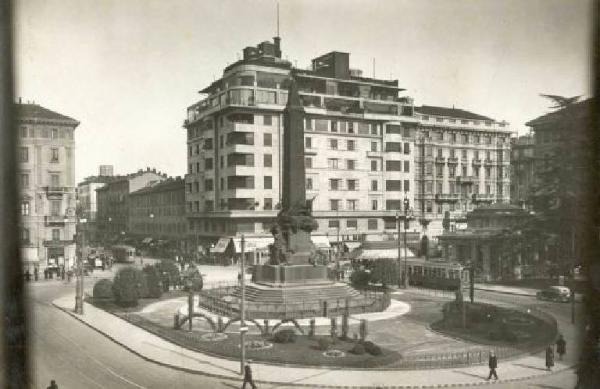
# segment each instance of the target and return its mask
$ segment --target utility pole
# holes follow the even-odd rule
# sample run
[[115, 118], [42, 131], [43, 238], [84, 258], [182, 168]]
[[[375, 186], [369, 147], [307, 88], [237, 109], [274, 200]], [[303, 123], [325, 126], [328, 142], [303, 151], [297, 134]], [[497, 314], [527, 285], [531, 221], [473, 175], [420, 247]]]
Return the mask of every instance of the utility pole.
[[575, 267], [575, 255], [576, 257], [575, 250], [575, 228], [573, 225], [571, 228], [571, 248], [572, 262], [570, 271], [571, 283], [571, 297], [570, 295], [571, 303], [571, 323], [575, 325], [575, 277], [574, 273]]
[[241, 357], [240, 364], [240, 374], [244, 375], [245, 357], [245, 334], [247, 330], [245, 323], [245, 238], [242, 233], [241, 240], [241, 300], [240, 309], [241, 313], [240, 330]]
[[405, 196], [404, 201], [404, 289], [408, 289], [409, 285], [409, 281], [407, 263], [407, 230], [409, 226], [408, 212], [409, 210], [409, 200]]
[[401, 229], [400, 225], [401, 217], [398, 211], [396, 214], [397, 229], [398, 241], [398, 245], [397, 249], [398, 251], [397, 255], [398, 261], [398, 286], [400, 287], [402, 286], [401, 273], [401, 245], [400, 243]]
[[85, 245], [85, 233], [84, 228], [80, 227], [88, 221], [84, 218], [80, 218], [78, 224], [81, 234], [81, 247], [80, 254], [77, 258], [77, 275], [76, 290], [75, 313], [83, 316], [84, 310], [83, 301], [84, 279], [84, 267], [83, 260]]

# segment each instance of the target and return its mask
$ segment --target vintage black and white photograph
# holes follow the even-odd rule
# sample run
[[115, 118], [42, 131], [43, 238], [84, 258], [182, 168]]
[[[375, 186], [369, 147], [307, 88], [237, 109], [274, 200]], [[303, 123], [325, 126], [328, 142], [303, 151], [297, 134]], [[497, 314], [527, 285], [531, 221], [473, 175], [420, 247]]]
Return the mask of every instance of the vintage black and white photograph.
[[250, 0], [16, 0], [5, 6], [12, 49], [3, 60], [12, 77], [12, 92], [0, 113], [15, 143], [6, 147], [3, 196], [13, 195], [2, 232], [4, 285], [11, 285], [5, 305], [4, 387], [49, 389], [92, 388], [156, 389], [213, 388], [485, 388], [597, 388], [600, 383], [599, 277], [593, 276], [599, 256], [598, 163], [594, 91], [595, 3], [591, 0]]

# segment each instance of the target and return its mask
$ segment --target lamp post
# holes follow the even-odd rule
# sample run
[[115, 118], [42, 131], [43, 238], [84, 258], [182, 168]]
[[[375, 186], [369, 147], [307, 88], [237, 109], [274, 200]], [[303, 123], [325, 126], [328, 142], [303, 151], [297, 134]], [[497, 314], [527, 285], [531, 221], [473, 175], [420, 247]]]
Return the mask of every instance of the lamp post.
[[[83, 316], [84, 310], [83, 301], [84, 279], [83, 271], [84, 271], [83, 257], [85, 252], [85, 232], [83, 228], [80, 228], [81, 236], [81, 248], [79, 256], [77, 256], [77, 266], [76, 277], [77, 275], [76, 290], [75, 313]], [[78, 223], [80, 227], [88, 221], [84, 218], [79, 218]]]
[[408, 290], [409, 284], [409, 280], [407, 264], [407, 232], [409, 225], [409, 218], [408, 213], [410, 204], [408, 199], [406, 196], [403, 201], [404, 209], [404, 288]]
[[240, 370], [240, 374], [244, 375], [245, 357], [245, 335], [247, 328], [245, 325], [245, 237], [242, 233], [241, 238], [241, 281], [241, 297], [240, 310], [241, 314], [240, 327], [240, 341], [241, 349]]

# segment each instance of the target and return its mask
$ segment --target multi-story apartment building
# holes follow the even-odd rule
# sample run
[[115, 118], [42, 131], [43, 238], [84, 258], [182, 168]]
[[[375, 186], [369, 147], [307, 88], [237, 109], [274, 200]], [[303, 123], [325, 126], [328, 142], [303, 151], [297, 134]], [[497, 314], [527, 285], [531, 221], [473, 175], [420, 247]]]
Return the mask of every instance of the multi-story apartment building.
[[308, 198], [313, 200], [313, 213], [320, 227], [313, 235], [330, 238], [324, 241], [355, 241], [372, 236], [380, 237], [386, 229], [392, 234], [396, 229], [395, 216], [405, 197], [413, 201], [414, 141], [417, 121], [414, 117], [411, 99], [399, 97], [398, 82], [361, 77], [360, 71], [349, 69], [349, 53], [332, 52], [313, 60], [311, 70], [293, 69], [291, 63], [281, 59], [280, 38], [275, 38], [274, 43], [266, 42], [244, 49], [243, 59], [225, 68], [223, 77], [201, 91], [207, 97], [188, 108], [188, 116], [184, 126], [187, 130], [188, 170], [186, 177], [186, 198], [190, 235], [196, 245], [209, 245], [222, 237], [233, 237], [244, 233], [249, 239], [270, 236], [269, 229], [281, 204], [283, 110], [287, 101], [288, 79], [293, 72], [305, 110], [306, 189]]
[[511, 203], [526, 208], [530, 206], [530, 199], [535, 181], [534, 137], [531, 134], [526, 135], [511, 139]]
[[89, 242], [96, 242], [102, 238], [98, 233], [97, 222], [97, 189], [102, 188], [105, 184], [113, 179], [112, 169], [112, 165], [101, 165], [99, 168], [99, 175], [87, 177], [77, 185], [77, 210], [79, 218], [85, 220], [85, 223], [80, 223], [80, 232], [86, 234], [85, 238]]
[[129, 232], [143, 242], [158, 241], [163, 241], [172, 248], [186, 250], [187, 227], [188, 223], [185, 213], [185, 182], [181, 177], [177, 177], [154, 183], [129, 194]]
[[35, 104], [22, 104], [15, 104], [19, 137], [18, 163], [20, 186], [20, 209], [21, 253], [25, 267], [32, 272], [36, 267], [41, 271], [49, 267], [64, 266], [68, 268], [74, 264], [75, 256], [75, 223], [76, 193], [74, 167], [75, 163], [74, 144], [74, 132], [79, 122], [71, 118]]
[[430, 237], [436, 237], [443, 232], [443, 218], [448, 211], [452, 228], [456, 227], [456, 222], [466, 223], [466, 213], [479, 204], [502, 202], [508, 203], [510, 194], [510, 131], [507, 122], [499, 122], [487, 117], [460, 109], [429, 106], [414, 107], [420, 123], [418, 131], [415, 180], [416, 180], [415, 216], [428, 225], [427, 232]]
[[122, 176], [116, 176], [102, 187], [97, 189], [97, 216], [96, 221], [99, 235], [105, 240], [113, 240], [126, 235], [130, 232], [129, 213], [129, 198], [131, 193], [149, 185], [150, 183], [162, 181], [168, 178], [166, 174], [159, 172], [154, 169], [147, 168], [146, 170], [139, 170], [138, 172]]

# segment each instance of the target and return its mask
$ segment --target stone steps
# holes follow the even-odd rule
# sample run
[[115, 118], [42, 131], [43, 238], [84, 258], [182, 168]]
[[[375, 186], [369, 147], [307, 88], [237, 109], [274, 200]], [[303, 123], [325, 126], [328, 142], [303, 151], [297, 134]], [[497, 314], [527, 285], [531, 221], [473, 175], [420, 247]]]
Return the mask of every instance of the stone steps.
[[[340, 304], [343, 304], [346, 298], [353, 300], [362, 298], [359, 292], [352, 288], [346, 285], [338, 285], [314, 286], [310, 287], [302, 286], [294, 287], [274, 288], [258, 287], [251, 284], [246, 286], [246, 300], [250, 302], [275, 304], [294, 303], [317, 303], [323, 301], [337, 302], [339, 300]], [[236, 297], [241, 298], [241, 288], [237, 286], [232, 294]]]

